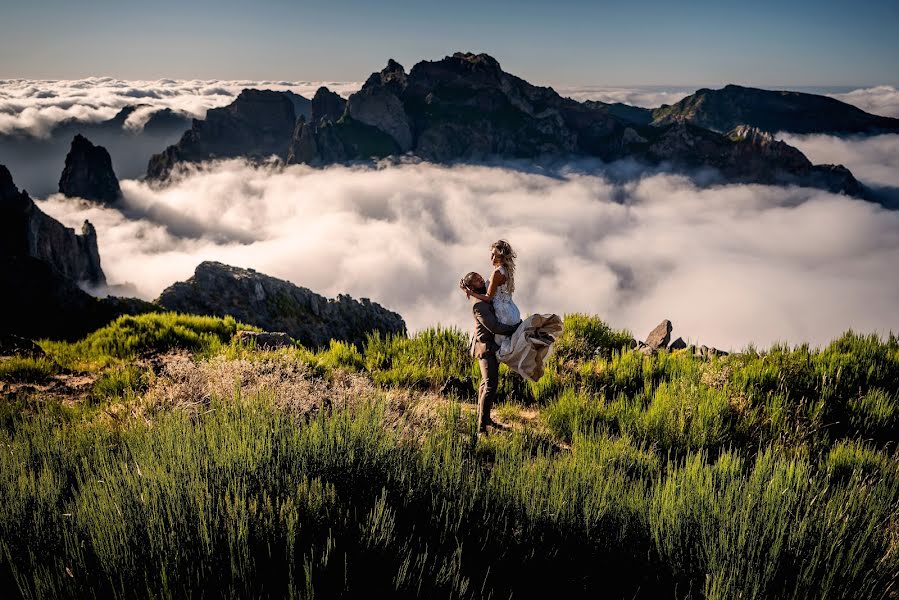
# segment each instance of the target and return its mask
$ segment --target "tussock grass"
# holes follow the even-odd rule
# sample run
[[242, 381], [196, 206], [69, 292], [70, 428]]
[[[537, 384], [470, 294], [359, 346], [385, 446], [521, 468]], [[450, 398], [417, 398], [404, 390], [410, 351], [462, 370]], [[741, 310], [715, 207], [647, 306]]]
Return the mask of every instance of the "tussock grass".
[[15, 382], [42, 382], [48, 379], [60, 369], [54, 361], [45, 357], [13, 356], [0, 360], [0, 380]]
[[[362, 350], [337, 342], [316, 352], [300, 347], [266, 351], [230, 342], [234, 320], [152, 315], [118, 321], [75, 344], [47, 344], [49, 353], [65, 365], [100, 371], [90, 393], [100, 406], [89, 410], [17, 395], [0, 408], [0, 587], [27, 597], [353, 597], [360, 596], [476, 598], [608, 597], [613, 598], [891, 598], [899, 584], [899, 429], [899, 341], [849, 332], [821, 350], [783, 346], [707, 360], [669, 353], [648, 357], [624, 349], [630, 337], [585, 314], [566, 317], [566, 334], [538, 385], [506, 375], [495, 417], [516, 427], [478, 438], [471, 409], [432, 393], [449, 377], [478, 379], [464, 332], [436, 327], [409, 338], [371, 336]], [[155, 373], [146, 368], [145, 354], [184, 348], [194, 354], [172, 353]], [[539, 407], [538, 423], [519, 418], [523, 403]]]

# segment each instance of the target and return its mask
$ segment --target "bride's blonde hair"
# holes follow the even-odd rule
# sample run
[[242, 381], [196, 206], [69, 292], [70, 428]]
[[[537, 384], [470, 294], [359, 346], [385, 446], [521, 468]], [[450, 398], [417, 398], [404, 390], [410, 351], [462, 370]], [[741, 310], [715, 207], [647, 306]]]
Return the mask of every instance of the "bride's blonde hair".
[[515, 288], [514, 280], [515, 270], [515, 260], [517, 256], [508, 241], [501, 239], [494, 243], [491, 248], [497, 252], [501, 265], [505, 268], [506, 284], [509, 293], [513, 293]]

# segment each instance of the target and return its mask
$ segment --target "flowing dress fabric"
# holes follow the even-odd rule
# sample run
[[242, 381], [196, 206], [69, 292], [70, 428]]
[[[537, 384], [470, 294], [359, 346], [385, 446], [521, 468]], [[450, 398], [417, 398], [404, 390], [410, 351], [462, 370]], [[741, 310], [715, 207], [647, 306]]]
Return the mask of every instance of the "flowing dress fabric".
[[[535, 314], [530, 316], [521, 323], [513, 335], [509, 337], [504, 336], [497, 354], [499, 361], [503, 363], [526, 379], [535, 382], [541, 378], [544, 372], [544, 364], [551, 352], [553, 344], [563, 332], [563, 321], [557, 314]], [[496, 336], [498, 342], [501, 336]]]

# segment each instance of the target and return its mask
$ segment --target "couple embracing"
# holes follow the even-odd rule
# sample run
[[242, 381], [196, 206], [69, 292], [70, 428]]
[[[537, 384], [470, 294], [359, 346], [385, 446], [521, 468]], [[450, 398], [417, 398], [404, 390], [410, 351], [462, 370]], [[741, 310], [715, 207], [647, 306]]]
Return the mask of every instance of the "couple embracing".
[[471, 301], [475, 327], [471, 350], [474, 357], [478, 359], [481, 372], [478, 401], [478, 432], [486, 432], [488, 424], [492, 424], [490, 412], [497, 393], [499, 376], [499, 362], [503, 363], [526, 379], [535, 382], [543, 376], [544, 362], [551, 349], [553, 343], [562, 332], [562, 319], [554, 314], [533, 314], [522, 322], [519, 309], [511, 298], [515, 288], [515, 260], [517, 256], [507, 241], [500, 240], [491, 245], [492, 274], [487, 282], [478, 272], [470, 272], [460, 282], [460, 287]]

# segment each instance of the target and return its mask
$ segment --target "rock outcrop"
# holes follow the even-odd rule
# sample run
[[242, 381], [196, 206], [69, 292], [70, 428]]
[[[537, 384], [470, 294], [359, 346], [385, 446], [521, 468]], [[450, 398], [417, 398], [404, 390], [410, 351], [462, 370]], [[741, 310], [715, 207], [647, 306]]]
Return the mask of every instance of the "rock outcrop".
[[84, 136], [77, 134], [73, 138], [58, 185], [59, 192], [69, 197], [77, 197], [106, 204], [115, 204], [121, 197], [119, 182], [114, 172], [110, 155], [105, 148], [93, 144]]
[[199, 265], [190, 279], [175, 284], [164, 290], [156, 302], [167, 309], [182, 312], [220, 316], [230, 315], [242, 322], [257, 326], [269, 331], [285, 332], [307, 347], [324, 347], [333, 339], [361, 345], [370, 331], [377, 331], [383, 334], [399, 334], [405, 332], [405, 324], [400, 316], [364, 298], [358, 301], [346, 295], [340, 295], [335, 299], [329, 299], [294, 284], [247, 269], [234, 267], [214, 262], [204, 262]]
[[148, 168], [148, 177], [155, 179], [164, 179], [179, 162], [196, 162], [217, 158], [244, 157], [254, 159], [265, 159], [273, 155], [286, 160], [289, 151], [296, 122], [295, 102], [287, 93], [266, 90], [244, 89], [229, 106], [207, 110], [205, 120], [194, 119], [191, 129], [184, 134], [179, 142], [151, 158]]
[[798, 92], [765, 90], [734, 85], [728, 85], [718, 90], [702, 89], [672, 105], [663, 106], [652, 111], [652, 124], [657, 125], [668, 125], [676, 122], [683, 121], [719, 132], [725, 132], [743, 124], [752, 126], [768, 132], [817, 133], [835, 133], [842, 134], [892, 132], [899, 131], [899, 119], [870, 114], [856, 107], [826, 96]]
[[103, 286], [106, 282], [100, 263], [96, 232], [89, 220], [84, 222], [80, 235], [41, 211], [25, 191], [18, 190], [7, 167], [0, 165], [0, 253], [4, 256], [32, 257], [45, 262], [60, 275], [77, 283], [90, 286]]
[[667, 318], [654, 328], [647, 336], [645, 341], [632, 340], [632, 349], [636, 352], [649, 356], [664, 352], [686, 353], [697, 358], [708, 359], [720, 356], [728, 356], [728, 352], [703, 345], [688, 345], [681, 336], [669, 344], [673, 325]]

